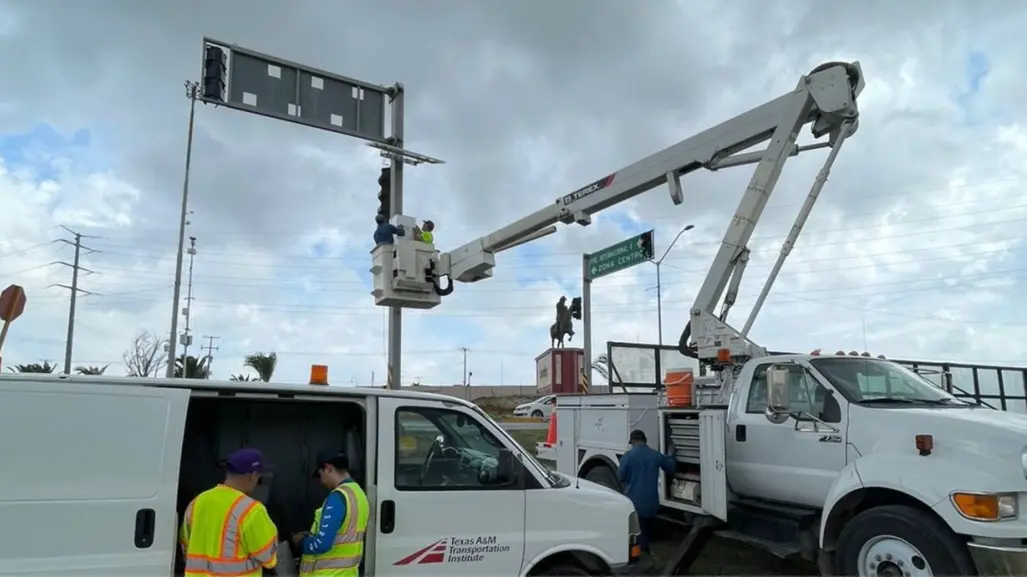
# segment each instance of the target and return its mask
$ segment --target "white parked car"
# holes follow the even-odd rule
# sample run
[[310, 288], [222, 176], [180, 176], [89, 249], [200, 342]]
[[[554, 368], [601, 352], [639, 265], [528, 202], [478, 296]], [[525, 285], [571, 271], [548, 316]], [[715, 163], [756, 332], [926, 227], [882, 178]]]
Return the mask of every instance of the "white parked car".
[[514, 416], [528, 416], [538, 418], [548, 419], [550, 415], [553, 411], [556, 405], [556, 395], [546, 395], [532, 402], [523, 404], [516, 407], [513, 412]]

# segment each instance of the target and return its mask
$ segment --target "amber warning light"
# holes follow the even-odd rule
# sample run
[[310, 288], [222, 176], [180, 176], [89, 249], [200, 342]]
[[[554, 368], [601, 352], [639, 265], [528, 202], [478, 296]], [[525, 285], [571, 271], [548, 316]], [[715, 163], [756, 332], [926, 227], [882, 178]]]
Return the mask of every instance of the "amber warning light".
[[933, 436], [928, 434], [915, 435], [915, 446], [921, 456], [926, 456], [930, 455], [934, 447], [933, 440]]
[[315, 364], [311, 366], [310, 379], [310, 385], [328, 385], [328, 366]]

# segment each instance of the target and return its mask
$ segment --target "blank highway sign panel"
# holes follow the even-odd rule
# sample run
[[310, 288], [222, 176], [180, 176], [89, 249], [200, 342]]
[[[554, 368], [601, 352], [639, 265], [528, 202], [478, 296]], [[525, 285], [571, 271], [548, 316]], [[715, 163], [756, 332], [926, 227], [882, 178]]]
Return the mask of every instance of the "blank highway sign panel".
[[229, 50], [227, 106], [242, 110], [378, 142], [385, 142], [385, 120], [387, 97], [384, 87], [366, 83], [237, 47], [208, 41]]

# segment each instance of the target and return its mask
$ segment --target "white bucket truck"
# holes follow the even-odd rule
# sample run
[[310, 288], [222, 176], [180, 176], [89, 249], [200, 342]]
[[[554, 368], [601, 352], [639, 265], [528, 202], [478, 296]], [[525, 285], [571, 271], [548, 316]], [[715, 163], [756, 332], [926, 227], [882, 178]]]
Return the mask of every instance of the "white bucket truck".
[[[746, 337], [820, 193], [843, 143], [858, 127], [857, 99], [865, 84], [859, 63], [829, 62], [802, 76], [792, 91], [563, 196], [548, 207], [449, 252], [438, 253], [433, 245], [397, 238], [395, 247], [378, 247], [373, 254], [374, 296], [378, 306], [433, 308], [454, 289], [439, 280], [471, 284], [492, 277], [496, 253], [555, 232], [557, 223], [588, 225], [593, 214], [666, 183], [674, 205], [685, 201], [679, 176], [704, 168], [710, 170], [750, 164], [757, 165], [695, 302], [678, 348], [712, 371], [717, 399], [706, 407], [663, 409], [654, 395], [581, 397], [577, 420], [563, 416], [577, 410], [562, 398], [557, 407], [558, 441], [559, 468], [567, 475], [584, 474], [593, 461], [606, 461], [608, 479], [626, 445], [628, 428], [646, 428], [662, 447], [677, 438], [679, 471], [662, 481], [664, 504], [682, 513], [691, 530], [663, 573], [685, 571], [717, 522], [757, 543], [783, 542], [819, 563], [823, 572], [857, 575], [1027, 574], [1027, 418], [966, 406], [894, 363], [881, 359], [797, 355], [773, 357]], [[749, 256], [748, 243], [789, 157], [821, 147], [830, 150], [741, 332], [725, 323]], [[799, 132], [807, 123], [818, 143], [798, 145]], [[590, 347], [589, 304], [585, 302], [585, 347]], [[393, 222], [411, 222], [411, 216], [396, 215]], [[584, 366], [591, 366], [590, 350], [586, 348]], [[603, 415], [584, 422], [587, 411]], [[764, 142], [766, 149], [745, 152]]]
[[349, 387], [96, 376], [0, 375], [0, 575], [131, 577], [182, 574], [176, 536], [180, 516], [193, 497], [221, 481], [219, 460], [244, 445], [261, 449], [272, 468], [254, 496], [265, 503], [282, 539], [307, 528], [327, 492], [310, 475], [317, 450], [337, 447], [349, 454], [353, 477], [366, 490], [371, 506], [362, 574], [383, 577], [510, 575], [514, 576], [635, 574], [647, 569], [632, 562], [637, 554], [638, 521], [629, 500], [605, 487], [550, 472], [525, 451], [493, 420], [472, 403], [442, 395]]
[[1026, 416], [983, 408], [957, 399], [900, 364], [877, 358], [837, 355], [773, 355], [713, 366], [721, 376], [696, 379], [698, 386], [727, 381], [711, 404], [687, 408], [667, 408], [657, 393], [610, 394], [561, 398], [557, 411], [558, 440], [554, 452], [558, 470], [618, 489], [616, 469], [631, 429], [641, 429], [663, 449], [675, 445], [677, 469], [673, 475], [662, 475], [660, 490], [666, 516], [690, 526], [664, 574], [681, 574], [698, 555], [713, 530], [781, 556], [799, 555], [818, 564], [824, 575], [1022, 575], [1027, 569], [1027, 423]]

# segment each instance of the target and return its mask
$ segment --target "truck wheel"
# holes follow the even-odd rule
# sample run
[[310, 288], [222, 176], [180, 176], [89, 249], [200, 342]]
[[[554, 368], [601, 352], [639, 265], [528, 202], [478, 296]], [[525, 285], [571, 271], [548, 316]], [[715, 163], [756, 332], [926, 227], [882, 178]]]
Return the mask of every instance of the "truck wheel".
[[609, 488], [619, 492], [621, 491], [621, 485], [616, 475], [608, 465], [597, 465], [588, 470], [585, 475], [585, 479]]
[[976, 571], [966, 546], [946, 525], [927, 512], [905, 505], [887, 505], [873, 508], [860, 513], [843, 528], [839, 539], [836, 560], [836, 574], [847, 576], [866, 576], [875, 575], [892, 577], [917, 576], [929, 577], [967, 575], [975, 575]]
[[531, 417], [536, 418], [541, 418], [544, 416], [542, 412], [540, 410], [536, 410], [531, 413]]

